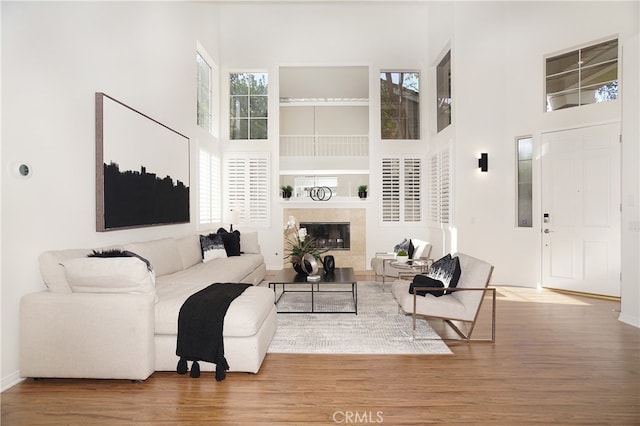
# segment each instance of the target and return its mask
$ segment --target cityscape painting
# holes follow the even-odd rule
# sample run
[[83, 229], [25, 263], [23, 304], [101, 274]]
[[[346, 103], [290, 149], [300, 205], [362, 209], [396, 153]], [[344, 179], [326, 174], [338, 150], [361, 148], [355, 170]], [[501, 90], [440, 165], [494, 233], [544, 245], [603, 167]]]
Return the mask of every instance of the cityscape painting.
[[96, 231], [102, 231], [190, 222], [189, 182], [189, 139], [185, 136], [140, 112], [103, 93], [96, 93]]

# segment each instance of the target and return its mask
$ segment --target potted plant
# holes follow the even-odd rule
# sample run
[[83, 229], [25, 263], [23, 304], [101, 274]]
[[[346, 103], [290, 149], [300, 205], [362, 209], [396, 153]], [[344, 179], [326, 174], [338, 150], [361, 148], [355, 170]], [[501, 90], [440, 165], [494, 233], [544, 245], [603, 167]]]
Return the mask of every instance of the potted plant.
[[290, 259], [294, 270], [299, 273], [306, 273], [302, 264], [304, 255], [309, 254], [315, 258], [320, 263], [322, 263], [321, 257], [327, 250], [317, 248], [316, 240], [311, 236], [307, 235], [307, 228], [298, 228], [295, 219], [292, 215], [285, 226], [286, 246], [285, 250], [286, 254], [285, 259]]
[[282, 195], [283, 199], [287, 200], [291, 198], [293, 189], [291, 185], [285, 185], [281, 186]]
[[358, 196], [362, 199], [368, 198], [367, 197], [367, 190], [368, 186], [366, 185], [360, 185], [358, 188]]
[[400, 263], [406, 263], [408, 260], [408, 253], [404, 250], [400, 249], [396, 254], [396, 261]]

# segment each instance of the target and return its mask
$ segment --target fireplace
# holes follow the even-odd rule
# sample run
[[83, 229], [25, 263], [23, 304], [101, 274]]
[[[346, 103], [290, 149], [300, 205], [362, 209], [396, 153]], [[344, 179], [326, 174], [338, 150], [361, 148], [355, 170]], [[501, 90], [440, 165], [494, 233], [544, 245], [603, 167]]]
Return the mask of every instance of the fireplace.
[[308, 236], [315, 238], [318, 248], [322, 249], [337, 250], [350, 250], [350, 222], [300, 222], [300, 228], [306, 228]]

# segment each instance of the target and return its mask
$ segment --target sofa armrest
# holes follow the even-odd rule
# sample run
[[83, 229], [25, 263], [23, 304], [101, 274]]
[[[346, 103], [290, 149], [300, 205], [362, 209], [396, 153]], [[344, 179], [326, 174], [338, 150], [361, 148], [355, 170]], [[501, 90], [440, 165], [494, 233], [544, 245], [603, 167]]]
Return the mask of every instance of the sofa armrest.
[[154, 342], [155, 316], [155, 293], [137, 294], [55, 293], [44, 291], [23, 296], [20, 305], [20, 372], [22, 377], [97, 378], [143, 380], [153, 374], [155, 361]]

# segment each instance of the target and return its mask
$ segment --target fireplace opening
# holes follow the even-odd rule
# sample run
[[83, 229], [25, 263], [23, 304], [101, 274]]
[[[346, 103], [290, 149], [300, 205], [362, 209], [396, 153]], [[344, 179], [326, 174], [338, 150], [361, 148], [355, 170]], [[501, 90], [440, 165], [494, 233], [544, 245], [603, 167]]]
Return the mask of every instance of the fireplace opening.
[[350, 250], [350, 222], [304, 222], [300, 224], [300, 228], [306, 228], [307, 232], [307, 235], [312, 236], [316, 241], [317, 247], [321, 249], [342, 250]]

